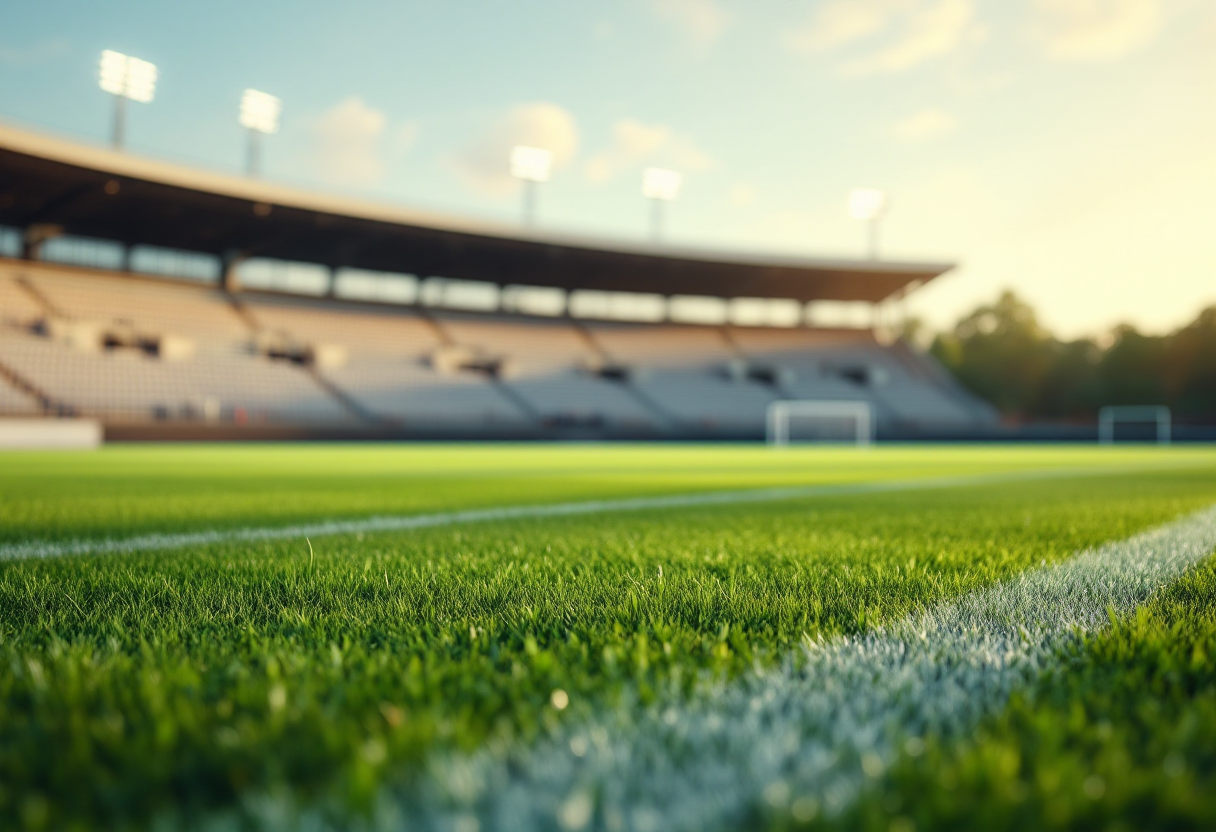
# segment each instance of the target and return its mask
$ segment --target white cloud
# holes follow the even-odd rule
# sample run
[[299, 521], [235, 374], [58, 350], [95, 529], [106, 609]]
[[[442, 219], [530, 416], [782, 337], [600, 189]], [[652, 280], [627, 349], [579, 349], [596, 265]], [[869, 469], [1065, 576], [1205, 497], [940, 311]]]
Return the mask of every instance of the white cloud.
[[1165, 0], [1033, 0], [1034, 33], [1051, 58], [1067, 60], [1101, 60], [1121, 57], [1148, 43], [1160, 30], [1164, 16]]
[[418, 123], [414, 121], [409, 121], [399, 125], [394, 129], [392, 137], [393, 152], [397, 155], [402, 155], [409, 151], [416, 142], [420, 129]]
[[313, 171], [323, 179], [350, 185], [371, 185], [382, 179], [385, 171], [382, 142], [388, 120], [383, 112], [369, 106], [360, 97], [349, 97], [315, 119], [310, 126], [312, 145], [308, 158]]
[[660, 125], [646, 125], [632, 119], [625, 119], [617, 122], [613, 129], [613, 143], [609, 149], [596, 154], [589, 160], [585, 168], [586, 178], [595, 183], [601, 183], [608, 180], [621, 170], [653, 155], [673, 139], [671, 128]]
[[699, 45], [707, 46], [716, 42], [731, 21], [731, 16], [714, 0], [651, 0], [651, 7], [656, 14], [679, 28], [690, 40]]
[[684, 172], [705, 170], [713, 166], [714, 160], [689, 140], [677, 135], [669, 127], [662, 125], [647, 125], [633, 119], [624, 119], [615, 124], [613, 130], [613, 142], [609, 148], [594, 155], [585, 166], [585, 173], [589, 181], [597, 184], [605, 182], [624, 170], [637, 165], [644, 161], [660, 161]]
[[845, 74], [862, 75], [898, 72], [913, 68], [927, 60], [952, 53], [965, 43], [969, 35], [975, 32], [974, 9], [971, 0], [938, 0], [928, 5], [922, 4], [908, 15], [898, 36], [886, 46], [871, 54], [857, 59], [845, 65]]
[[459, 177], [474, 190], [494, 196], [504, 195], [518, 188], [518, 182], [509, 174], [509, 156], [512, 146], [525, 145], [548, 149], [553, 155], [553, 165], [556, 170], [568, 164], [577, 153], [578, 133], [573, 116], [563, 108], [550, 102], [536, 102], [515, 107], [489, 125], [484, 133], [449, 160]]
[[785, 44], [796, 51], [816, 53], [833, 51], [852, 46], [865, 47], [861, 54], [843, 63], [840, 68], [844, 74], [855, 76], [899, 72], [910, 69], [932, 59], [950, 54], [983, 34], [983, 29], [976, 21], [974, 0], [829, 0], [817, 7], [806, 27], [789, 34], [785, 39]]
[[68, 41], [62, 38], [55, 38], [20, 47], [12, 47], [0, 45], [0, 64], [11, 65], [15, 66], [36, 64], [55, 58], [68, 52], [70, 47]]
[[900, 11], [910, 6], [910, 0], [829, 0], [818, 5], [807, 25], [786, 35], [785, 42], [796, 51], [811, 52], [823, 52], [850, 44], [880, 32], [889, 26]]
[[915, 113], [895, 123], [892, 130], [897, 138], [914, 141], [928, 140], [950, 134], [954, 131], [957, 125], [957, 119], [953, 114], [939, 109], [926, 109]]

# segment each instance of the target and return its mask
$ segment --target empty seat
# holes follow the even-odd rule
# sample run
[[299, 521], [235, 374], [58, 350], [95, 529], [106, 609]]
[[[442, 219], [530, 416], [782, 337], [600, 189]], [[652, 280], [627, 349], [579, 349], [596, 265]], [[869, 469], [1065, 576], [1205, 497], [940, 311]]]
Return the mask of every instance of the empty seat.
[[433, 328], [419, 316], [406, 310], [372, 309], [338, 301], [314, 301], [246, 295], [240, 301], [260, 326], [265, 329], [284, 333], [301, 342], [334, 344], [345, 347], [350, 355], [387, 356], [421, 356], [438, 346], [440, 342]]
[[18, 284], [12, 275], [0, 271], [0, 325], [27, 327], [32, 325], [44, 317], [43, 309], [34, 298], [30, 296], [29, 292]]
[[30, 334], [0, 330], [0, 362], [34, 382], [54, 401], [72, 406], [82, 414], [132, 420], [202, 418], [271, 423], [349, 423], [348, 412], [299, 368], [235, 353], [200, 356], [185, 362], [167, 363], [132, 350], [86, 352]]
[[13, 386], [5, 379], [0, 376], [0, 416], [34, 416], [42, 414], [42, 409], [39, 403], [34, 398], [23, 391]]

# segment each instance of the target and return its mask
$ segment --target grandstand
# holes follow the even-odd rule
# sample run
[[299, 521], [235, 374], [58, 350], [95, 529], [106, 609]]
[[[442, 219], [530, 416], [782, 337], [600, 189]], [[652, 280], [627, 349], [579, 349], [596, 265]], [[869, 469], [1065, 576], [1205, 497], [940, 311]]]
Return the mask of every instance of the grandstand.
[[[805, 308], [827, 300], [887, 305], [947, 270], [948, 265], [809, 260], [633, 246], [499, 227], [201, 172], [0, 126], [0, 410], [0, 415], [88, 415], [102, 420], [111, 436], [305, 436], [751, 438], [763, 436], [766, 408], [778, 399], [860, 400], [871, 403], [881, 437], [977, 428], [993, 423], [994, 413], [963, 391], [931, 360], [872, 327], [810, 326]], [[579, 292], [584, 298], [644, 295], [661, 309], [673, 309], [670, 298], [691, 296], [724, 304], [742, 296], [796, 310], [784, 327], [728, 321], [621, 320], [574, 312]], [[508, 307], [506, 298], [531, 291], [560, 301], [545, 314]], [[287, 277], [279, 282], [256, 277], [269, 265]], [[361, 293], [342, 290], [344, 280], [366, 286]]]

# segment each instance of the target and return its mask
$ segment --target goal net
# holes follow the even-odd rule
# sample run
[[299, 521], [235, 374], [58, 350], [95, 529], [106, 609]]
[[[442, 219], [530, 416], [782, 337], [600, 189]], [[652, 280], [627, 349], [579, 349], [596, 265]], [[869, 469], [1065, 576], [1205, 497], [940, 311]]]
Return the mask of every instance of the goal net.
[[862, 446], [869, 445], [874, 439], [874, 421], [870, 403], [863, 401], [786, 400], [773, 402], [767, 410], [766, 437], [770, 445], [785, 446], [795, 442], [821, 442], [852, 443]]
[[1171, 410], [1164, 406], [1105, 406], [1099, 410], [1099, 443], [1104, 444], [1114, 444], [1116, 425], [1120, 423], [1136, 425], [1143, 430], [1149, 426], [1155, 426], [1156, 443], [1169, 445], [1171, 437]]

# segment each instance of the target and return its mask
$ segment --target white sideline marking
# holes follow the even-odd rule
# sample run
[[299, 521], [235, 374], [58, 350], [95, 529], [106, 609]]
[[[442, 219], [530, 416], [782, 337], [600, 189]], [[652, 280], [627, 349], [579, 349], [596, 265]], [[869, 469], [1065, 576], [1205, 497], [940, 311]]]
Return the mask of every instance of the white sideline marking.
[[173, 549], [236, 542], [252, 542], [361, 533], [397, 531], [515, 519], [559, 517], [657, 509], [768, 502], [804, 498], [935, 489], [1076, 476], [1093, 476], [1161, 468], [1186, 467], [1177, 463], [1163, 465], [1151, 464], [1094, 468], [1062, 468], [825, 485], [797, 486], [709, 492], [678, 495], [500, 507], [426, 514], [381, 516], [278, 527], [238, 528], [179, 533], [153, 533], [120, 539], [41, 541], [0, 544], [0, 561], [78, 555], [111, 554]]
[[[1110, 613], [1125, 615], [1216, 549], [1216, 506], [1146, 533], [1088, 551], [1060, 564], [1033, 570], [990, 588], [977, 591], [868, 634], [807, 645], [804, 662], [750, 676], [673, 707], [636, 710], [623, 707], [588, 724], [565, 727], [535, 746], [437, 758], [417, 787], [382, 794], [379, 815], [409, 829], [545, 830], [550, 829], [698, 830], [743, 826], [754, 811], [791, 810], [802, 815], [839, 813], [860, 795], [868, 777], [880, 776], [911, 737], [958, 737], [1004, 706], [1010, 693], [1047, 670], [1078, 637], [1110, 626]], [[326, 828], [326, 822], [305, 810], [311, 828]]]

